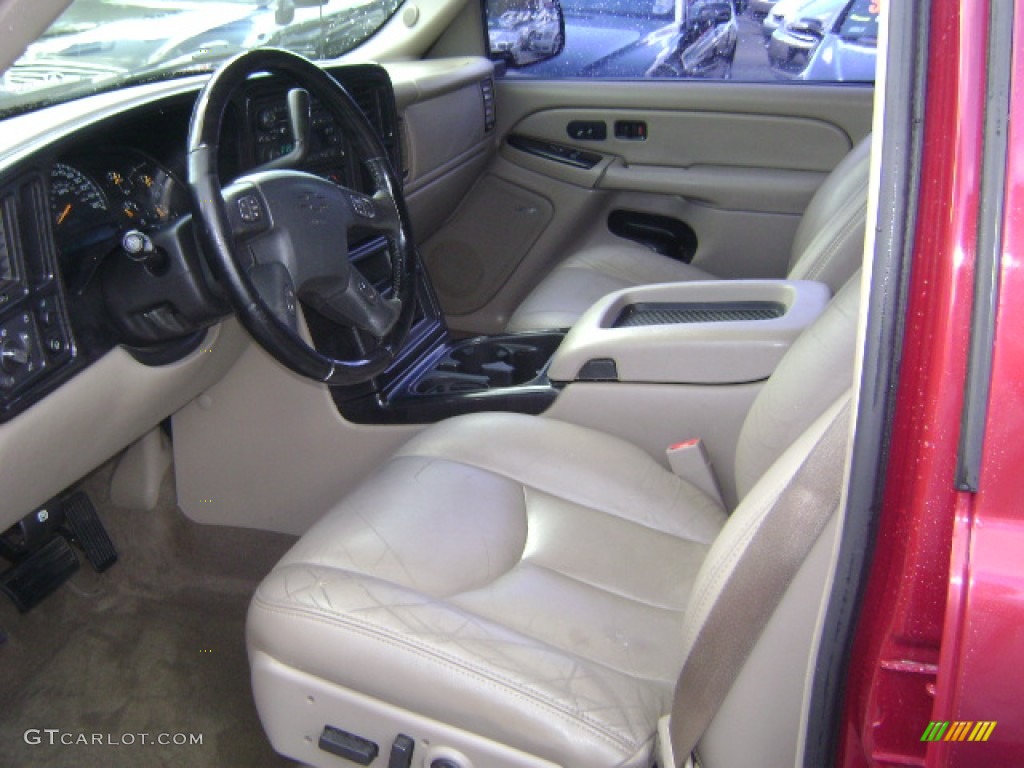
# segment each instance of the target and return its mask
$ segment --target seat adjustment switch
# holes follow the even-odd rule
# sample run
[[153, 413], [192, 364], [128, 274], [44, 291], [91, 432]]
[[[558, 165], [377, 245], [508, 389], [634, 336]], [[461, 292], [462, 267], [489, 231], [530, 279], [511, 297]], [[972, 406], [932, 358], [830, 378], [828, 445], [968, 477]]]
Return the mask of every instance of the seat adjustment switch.
[[377, 743], [326, 724], [319, 739], [318, 746], [322, 750], [341, 757], [360, 765], [367, 766], [377, 757], [379, 750]]
[[411, 768], [415, 743], [412, 738], [404, 734], [399, 734], [392, 744], [388, 764], [388, 768]]

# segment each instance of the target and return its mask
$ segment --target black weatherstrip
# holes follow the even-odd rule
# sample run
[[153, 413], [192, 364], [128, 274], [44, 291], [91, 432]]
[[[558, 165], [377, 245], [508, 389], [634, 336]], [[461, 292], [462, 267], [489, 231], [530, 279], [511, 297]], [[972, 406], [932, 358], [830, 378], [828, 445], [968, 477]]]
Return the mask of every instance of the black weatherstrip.
[[991, 2], [990, 7], [983, 156], [974, 289], [969, 351], [955, 481], [955, 487], [960, 491], [977, 492], [979, 486], [985, 425], [987, 418], [999, 284], [998, 279], [1003, 248], [1002, 225], [1005, 192], [1012, 53], [1013, 3]]

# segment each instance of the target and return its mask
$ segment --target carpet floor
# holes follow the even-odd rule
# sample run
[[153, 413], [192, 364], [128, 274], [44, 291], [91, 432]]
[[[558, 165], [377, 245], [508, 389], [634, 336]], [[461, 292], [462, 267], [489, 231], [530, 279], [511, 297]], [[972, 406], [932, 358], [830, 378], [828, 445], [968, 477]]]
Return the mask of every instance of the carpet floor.
[[113, 507], [107, 493], [111, 466], [100, 470], [84, 483], [119, 553], [119, 561], [103, 575], [92, 572], [86, 561], [72, 579], [27, 614], [20, 615], [4, 596], [0, 598], [0, 627], [8, 637], [0, 649], [0, 767], [187, 766], [216, 768], [290, 766], [295, 764], [275, 754], [262, 732], [251, 696], [243, 627], [249, 599], [257, 584], [292, 542], [292, 537], [249, 530], [199, 526], [187, 520], [176, 506], [170, 481], [166, 482], [157, 511], [141, 513]]

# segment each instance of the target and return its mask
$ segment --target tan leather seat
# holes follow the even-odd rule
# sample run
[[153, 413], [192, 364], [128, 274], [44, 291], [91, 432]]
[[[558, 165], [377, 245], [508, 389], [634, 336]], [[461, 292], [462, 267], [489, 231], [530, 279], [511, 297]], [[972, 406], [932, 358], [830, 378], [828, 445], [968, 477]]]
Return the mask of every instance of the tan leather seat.
[[[569, 327], [598, 299], [617, 290], [648, 284], [716, 279], [715, 274], [667, 257], [636, 244], [624, 241], [620, 244], [594, 247], [571, 255], [542, 280], [514, 312], [507, 326], [510, 332]], [[795, 234], [787, 278], [814, 280], [828, 284], [835, 293], [859, 266], [863, 247], [870, 151], [869, 136], [857, 144], [826, 178], [809, 203]]]
[[[412, 440], [303, 536], [261, 584], [249, 609], [248, 640], [255, 698], [266, 732], [277, 751], [312, 765], [342, 765], [316, 745], [325, 724], [379, 743], [384, 754], [399, 733], [416, 739], [417, 767], [445, 757], [461, 768], [517, 766], [650, 766], [657, 720], [672, 709], [673, 690], [684, 659], [685, 610], [695, 581], [712, 591], [766, 508], [784, 491], [795, 461], [806, 451], [806, 438], [849, 392], [852, 380], [858, 286], [850, 284], [790, 350], [759, 395], [746, 420], [733, 469], [742, 501], [732, 513], [628, 442], [599, 432], [539, 417], [497, 413], [470, 415], [435, 424]], [[780, 631], [810, 633], [788, 618]], [[720, 550], [715, 563], [704, 562], [714, 540]]]

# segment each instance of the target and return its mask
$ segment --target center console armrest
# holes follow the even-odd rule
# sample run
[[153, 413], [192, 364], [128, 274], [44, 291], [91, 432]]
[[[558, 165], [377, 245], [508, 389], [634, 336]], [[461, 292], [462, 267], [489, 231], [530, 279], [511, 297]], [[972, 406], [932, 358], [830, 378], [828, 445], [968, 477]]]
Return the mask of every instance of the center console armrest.
[[825, 284], [807, 281], [756, 280], [724, 280], [650, 285], [627, 289], [603, 297], [576, 322], [555, 354], [547, 374], [554, 383], [593, 380], [658, 383], [727, 384], [762, 380], [768, 377], [793, 341], [824, 309], [832, 295]]

